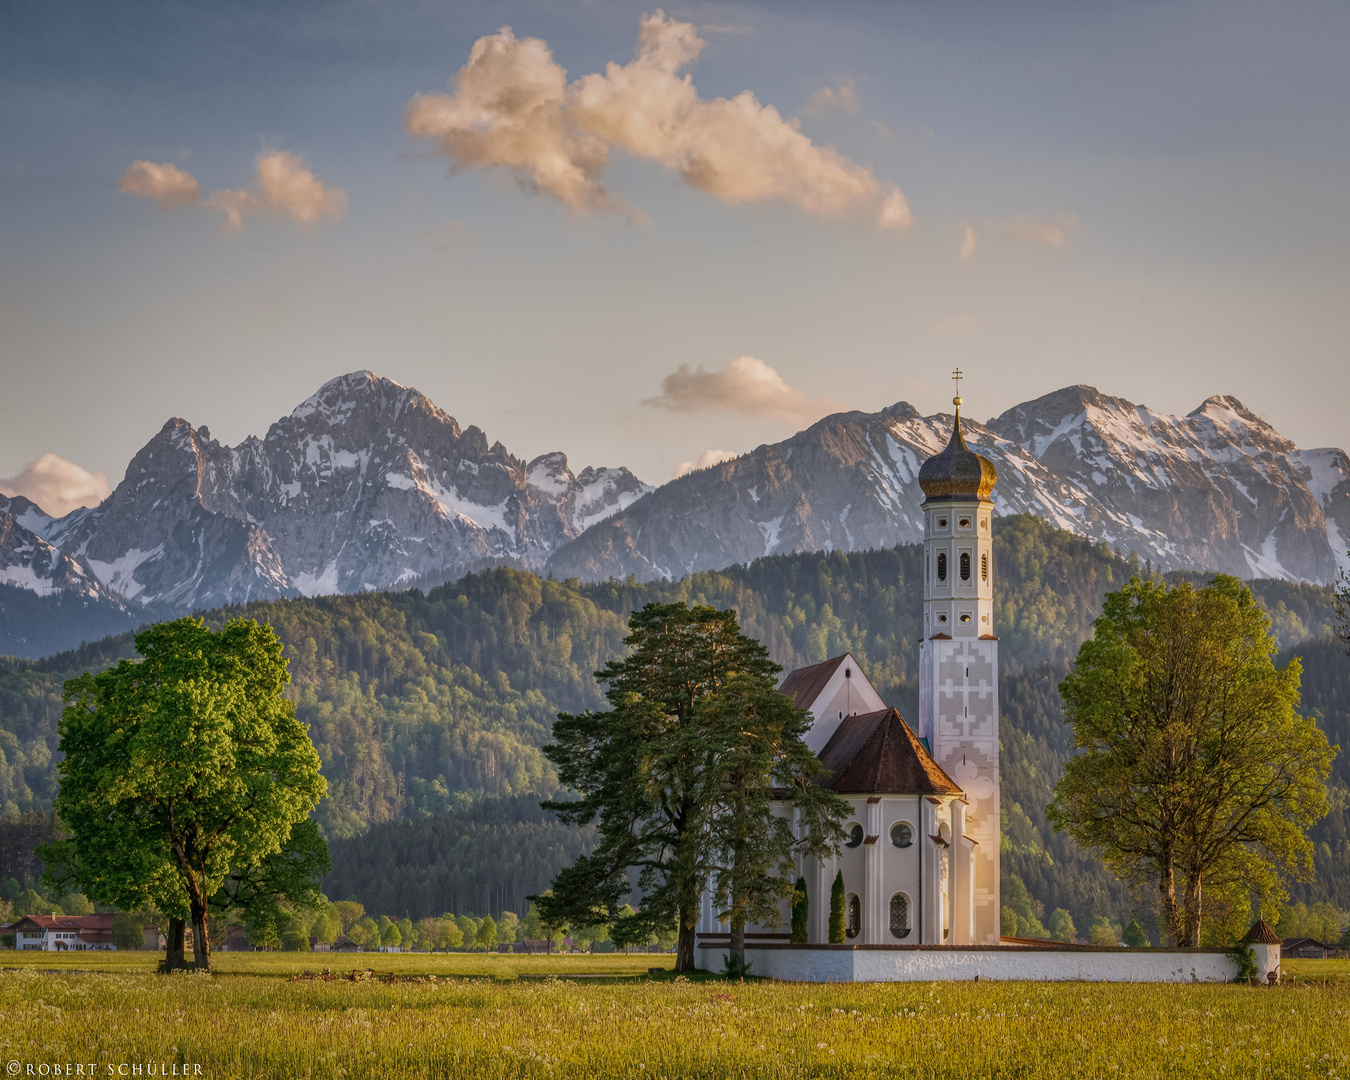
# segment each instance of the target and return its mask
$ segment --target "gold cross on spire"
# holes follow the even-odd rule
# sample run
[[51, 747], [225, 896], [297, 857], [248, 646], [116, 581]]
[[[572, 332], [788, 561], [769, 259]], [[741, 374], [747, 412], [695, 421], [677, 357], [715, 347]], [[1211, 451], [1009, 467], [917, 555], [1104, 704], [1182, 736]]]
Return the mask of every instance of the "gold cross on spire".
[[953, 404], [959, 407], [962, 402], [960, 395], [960, 381], [964, 375], [959, 367], [955, 369], [952, 377], [956, 385], [956, 395], [953, 400]]

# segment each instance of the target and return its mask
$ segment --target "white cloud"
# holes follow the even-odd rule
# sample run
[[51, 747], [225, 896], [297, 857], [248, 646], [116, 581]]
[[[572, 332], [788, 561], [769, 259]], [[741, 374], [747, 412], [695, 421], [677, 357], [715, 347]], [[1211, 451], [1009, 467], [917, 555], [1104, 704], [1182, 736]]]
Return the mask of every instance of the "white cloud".
[[734, 205], [757, 201], [782, 201], [812, 215], [869, 217], [883, 230], [909, 226], [909, 208], [900, 190], [829, 147], [818, 146], [772, 106], [761, 104], [748, 89], [732, 98], [703, 99], [684, 70], [698, 57], [705, 43], [692, 24], [670, 20], [659, 10], [642, 18], [636, 57], [627, 64], [608, 63], [604, 72], [585, 75], [570, 83], [544, 40], [516, 37], [509, 27], [478, 40], [454, 81], [453, 93], [418, 93], [405, 108], [404, 124], [411, 136], [432, 140], [457, 169], [503, 167], [512, 172], [523, 187], [553, 197], [573, 211], [621, 207], [601, 181], [611, 147], [674, 169], [691, 185]]
[[1045, 247], [1059, 251], [1067, 250], [1071, 237], [1078, 231], [1080, 223], [1076, 214], [1067, 213], [1054, 220], [1025, 215], [981, 223], [979, 232], [969, 223], [961, 222], [959, 226], [961, 238], [959, 252], [961, 260], [972, 260], [977, 254], [979, 233], [993, 233], [998, 236], [1018, 243]]
[[163, 208], [195, 205], [200, 197], [200, 186], [197, 180], [187, 172], [170, 163], [156, 163], [138, 159], [130, 166], [120, 182], [119, 191], [151, 197]]
[[962, 222], [960, 226], [961, 241], [959, 251], [959, 255], [962, 260], [969, 260], [974, 258], [977, 250], [977, 236], [973, 227], [967, 223]]
[[838, 77], [834, 86], [822, 87], [811, 96], [802, 111], [809, 115], [819, 115], [833, 108], [837, 108], [847, 113], [856, 115], [861, 112], [861, 105], [857, 94], [855, 81], [848, 77]]
[[695, 461], [685, 461], [677, 464], [672, 473], [671, 480], [676, 479], [689, 473], [713, 466], [740, 456], [737, 452], [718, 449], [708, 449]]
[[80, 506], [95, 506], [108, 496], [111, 488], [104, 472], [91, 473], [53, 453], [46, 453], [15, 476], [0, 480], [0, 495], [25, 497], [38, 505], [47, 513], [60, 518]]
[[731, 358], [722, 371], [706, 371], [702, 364], [692, 370], [685, 364], [663, 379], [661, 395], [642, 401], [644, 405], [685, 413], [725, 411], [788, 420], [797, 424], [808, 424], [829, 413], [842, 410], [846, 407], [830, 399], [812, 399], [787, 385], [777, 371], [762, 361], [750, 356]]
[[246, 216], [269, 215], [284, 217], [305, 228], [311, 228], [323, 218], [340, 219], [346, 211], [347, 197], [344, 189], [327, 186], [306, 166], [302, 156], [282, 151], [273, 151], [258, 156], [255, 165], [255, 188], [250, 191], [222, 189], [202, 199], [198, 181], [187, 172], [171, 164], [136, 161], [129, 167], [120, 184], [120, 191], [152, 197], [163, 207], [193, 207], [219, 211], [225, 215], [227, 229], [241, 230]]

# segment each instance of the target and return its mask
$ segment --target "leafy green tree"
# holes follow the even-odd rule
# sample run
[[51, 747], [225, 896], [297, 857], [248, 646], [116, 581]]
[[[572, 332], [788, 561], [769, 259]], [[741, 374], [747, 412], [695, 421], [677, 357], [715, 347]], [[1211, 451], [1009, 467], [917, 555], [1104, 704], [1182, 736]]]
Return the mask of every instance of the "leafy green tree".
[[464, 947], [471, 950], [474, 946], [479, 926], [479, 920], [467, 915], [454, 916], [457, 925], [461, 932]]
[[1241, 581], [1221, 574], [1199, 591], [1187, 583], [1173, 587], [1136, 580], [1106, 597], [1104, 610], [1060, 689], [1080, 754], [1067, 763], [1047, 813], [1057, 830], [1065, 830], [1083, 847], [1100, 851], [1110, 869], [1140, 893], [1152, 891], [1171, 945], [1199, 945], [1204, 889], [1220, 893], [1240, 882], [1265, 903], [1285, 896], [1282, 874], [1307, 876], [1313, 868], [1313, 848], [1304, 831], [1328, 812], [1326, 781], [1334, 752], [1313, 721], [1298, 714], [1300, 666], [1296, 660], [1277, 670], [1271, 660], [1276, 647], [1265, 616]]
[[809, 939], [809, 899], [806, 882], [804, 876], [798, 876], [794, 886], [791, 913], [791, 919], [790, 942], [794, 944], [807, 944]]
[[332, 904], [323, 903], [313, 913], [314, 917], [309, 930], [310, 935], [318, 942], [328, 944], [334, 943], [342, 933], [342, 926], [340, 917]]
[[26, 916], [55, 913], [64, 914], [56, 901], [46, 898], [35, 889], [29, 888], [20, 893], [13, 903], [13, 914], [20, 916]]
[[365, 908], [360, 902], [350, 901], [335, 901], [332, 906], [339, 919], [342, 933], [349, 935], [352, 927], [356, 925], [365, 915]]
[[406, 917], [399, 919], [397, 924], [403, 947], [411, 952], [419, 941], [417, 931], [410, 919]]
[[359, 945], [366, 949], [378, 949], [381, 942], [381, 934], [375, 920], [368, 916], [362, 916], [348, 931], [347, 936]]
[[1148, 948], [1150, 943], [1147, 933], [1137, 920], [1132, 920], [1124, 929], [1121, 940], [1128, 946], [1132, 948]]
[[[207, 919], [210, 899], [235, 868], [254, 866], [283, 847], [296, 823], [304, 820], [327, 790], [312, 743], [283, 692], [288, 676], [279, 641], [271, 629], [240, 618], [213, 634], [200, 620], [188, 618], [155, 626], [135, 637], [143, 661], [122, 660], [114, 669], [73, 679], [66, 686], [68, 704], [61, 721], [61, 786], [55, 808], [71, 833], [66, 854], [86, 894], [99, 902], [126, 909], [153, 905], [193, 927], [194, 968], [211, 970]], [[178, 959], [172, 944], [166, 968]]]
[[94, 904], [80, 892], [74, 891], [65, 894], [59, 901], [59, 908], [64, 915], [79, 916], [93, 914], [95, 910]]
[[1017, 915], [1017, 928], [1014, 936], [1039, 939], [1048, 938], [1050, 934], [1039, 919], [1044, 910], [1030, 894], [1020, 876], [1016, 874], [1007, 874], [1003, 884], [1003, 898]]
[[311, 948], [309, 937], [311, 920], [308, 912], [294, 914], [287, 922], [281, 936], [281, 943], [283, 950], [291, 952], [308, 952]]
[[306, 818], [296, 823], [280, 849], [250, 863], [242, 860], [234, 867], [210, 899], [211, 911], [228, 913], [256, 929], [267, 923], [271, 928], [273, 937], [281, 936], [297, 910], [329, 907], [319, 889], [320, 882], [331, 868], [327, 845], [314, 820]]
[[[745, 929], [747, 921], [777, 928], [782, 904], [791, 899], [798, 856], [809, 855], [821, 860], [838, 851], [843, 838], [843, 823], [852, 812], [852, 806], [818, 781], [825, 769], [803, 741], [813, 717], [775, 689], [774, 672], [736, 672], [728, 677], [718, 693], [707, 694], [699, 705], [697, 728], [684, 731], [690, 756], [706, 753], [713, 759], [707, 770], [708, 833], [715, 900], [731, 930], [727, 973], [736, 976], [746, 974]], [[786, 813], [774, 813], [775, 802], [788, 804]]]
[[120, 951], [136, 951], [144, 948], [144, 926], [147, 919], [143, 913], [119, 913], [114, 914], [112, 929], [112, 943]]
[[846, 939], [845, 888], [843, 879], [842, 870], [837, 873], [831, 888], [829, 920], [829, 943], [844, 943]]
[[[561, 819], [587, 825], [598, 818], [600, 838], [595, 850], [558, 874], [549, 897], [539, 897], [543, 915], [581, 925], [610, 923], [615, 942], [644, 940], [673, 921], [678, 928], [677, 972], [695, 968], [694, 937], [701, 896], [710, 877], [716, 795], [724, 789], [725, 773], [718, 770], [719, 754], [725, 749], [723, 715], [717, 704], [735, 675], [744, 678], [742, 698], [780, 671], [762, 644], [741, 634], [735, 611], [702, 606], [651, 603], [632, 615], [626, 640], [631, 655], [606, 665], [596, 675], [605, 685], [609, 711], [560, 715], [553, 731], [555, 742], [544, 749], [563, 782], [581, 795], [579, 801], [546, 803]], [[643, 905], [630, 925], [618, 920], [618, 909], [629, 889], [628, 871], [635, 868]]]
[[1119, 935], [1116, 929], [1105, 916], [1097, 915], [1089, 926], [1087, 938], [1089, 944], [1096, 946], [1114, 947], [1119, 945]]
[[387, 926], [383, 928], [380, 934], [380, 944], [383, 948], [390, 949], [396, 949], [400, 947], [402, 943], [402, 936], [397, 925], [391, 922]]
[[1077, 936], [1077, 931], [1071, 916], [1067, 910], [1059, 908], [1053, 911], [1048, 922], [1048, 929], [1049, 935], [1052, 939], [1063, 942], [1072, 942]]
[[442, 949], [460, 948], [464, 941], [463, 933], [453, 917], [448, 914], [440, 920], [438, 939], [438, 943]]
[[486, 952], [495, 949], [498, 943], [496, 923], [489, 914], [480, 922], [475, 938], [475, 943]]
[[503, 911], [497, 921], [498, 939], [499, 943], [508, 944], [515, 943], [518, 939], [517, 932], [519, 928], [520, 920], [516, 913], [511, 911]]
[[1002, 937], [1014, 938], [1018, 936], [1018, 926], [1019, 920], [1016, 911], [1006, 904], [1001, 906], [1000, 913], [1000, 932]]

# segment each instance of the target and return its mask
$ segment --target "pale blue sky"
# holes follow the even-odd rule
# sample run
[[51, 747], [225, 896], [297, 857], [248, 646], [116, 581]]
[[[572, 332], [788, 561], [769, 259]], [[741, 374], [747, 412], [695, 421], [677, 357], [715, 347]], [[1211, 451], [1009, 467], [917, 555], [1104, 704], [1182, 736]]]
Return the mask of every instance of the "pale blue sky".
[[[1349, 445], [1347, 312], [1350, 308], [1350, 7], [1342, 3], [887, 3], [667, 5], [668, 16], [695, 24], [708, 45], [689, 71], [703, 98], [749, 91], [906, 195], [915, 223], [899, 237], [854, 218], [818, 219], [776, 202], [733, 206], [686, 184], [671, 170], [612, 149], [605, 187], [647, 215], [637, 226], [617, 214], [573, 215], [494, 169], [455, 173], [403, 130], [402, 111], [415, 92], [445, 90], [477, 39], [509, 23], [518, 35], [544, 38], [571, 79], [631, 60], [645, 4], [621, 3], [26, 3], [9, 0], [0, 11], [0, 477], [50, 451], [118, 481], [130, 456], [173, 414], [232, 442], [261, 433], [330, 376], [365, 367], [412, 386], [523, 457], [562, 448], [574, 464], [626, 464], [652, 482], [708, 449], [748, 450], [800, 426], [784, 416], [670, 412], [641, 405], [680, 364], [720, 369], [733, 357], [755, 356], [805, 396], [872, 410], [905, 398], [927, 413], [947, 405], [952, 365], [965, 368], [967, 405], [978, 418], [1077, 381], [1170, 412], [1187, 412], [1213, 393], [1233, 393], [1303, 446]], [[310, 230], [256, 216], [235, 236], [204, 210], [164, 210], [117, 187], [132, 160], [171, 162], [199, 179], [203, 192], [249, 186], [256, 156], [271, 149], [299, 153], [324, 184], [346, 190], [346, 215]], [[851, 79], [862, 111], [802, 112], [812, 94]], [[1066, 248], [1027, 241], [1034, 221], [1066, 229]], [[974, 258], [960, 258], [963, 223], [977, 231]]]

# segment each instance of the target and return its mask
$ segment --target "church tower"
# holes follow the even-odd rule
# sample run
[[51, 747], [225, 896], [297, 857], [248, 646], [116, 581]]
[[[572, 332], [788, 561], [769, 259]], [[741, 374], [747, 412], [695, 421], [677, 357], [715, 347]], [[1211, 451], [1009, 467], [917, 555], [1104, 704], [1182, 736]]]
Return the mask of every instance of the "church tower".
[[1000, 943], [1000, 847], [998, 641], [994, 626], [992, 535], [993, 504], [990, 498], [998, 476], [992, 462], [968, 449], [961, 432], [960, 396], [955, 396], [956, 416], [948, 446], [923, 464], [918, 479], [924, 494], [924, 598], [920, 665], [919, 738], [926, 740], [933, 758], [965, 793], [964, 835], [975, 843], [968, 857], [954, 858], [951, 868], [953, 897], [973, 897], [970, 909], [960, 902], [953, 913], [951, 945]]

